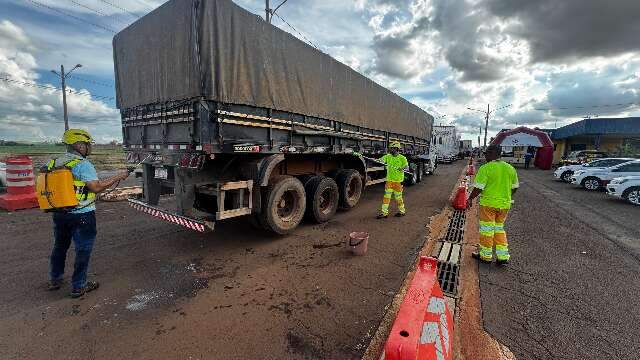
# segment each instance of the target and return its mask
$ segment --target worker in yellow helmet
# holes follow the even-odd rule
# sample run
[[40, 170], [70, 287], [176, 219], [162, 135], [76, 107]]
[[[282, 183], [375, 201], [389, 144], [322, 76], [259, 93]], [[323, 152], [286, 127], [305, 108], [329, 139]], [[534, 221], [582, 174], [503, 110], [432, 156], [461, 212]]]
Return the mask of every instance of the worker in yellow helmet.
[[377, 218], [382, 219], [387, 218], [389, 214], [389, 207], [392, 196], [395, 198], [399, 212], [394, 216], [400, 217], [405, 215], [406, 213], [405, 205], [403, 199], [403, 190], [404, 172], [410, 168], [406, 157], [400, 154], [401, 144], [397, 141], [393, 141], [389, 146], [390, 153], [386, 154], [378, 160], [388, 165], [386, 167], [386, 176], [385, 191], [380, 213]]
[[99, 287], [98, 282], [88, 281], [86, 279], [92, 249], [96, 234], [95, 202], [96, 194], [110, 187], [117, 182], [128, 177], [129, 172], [125, 170], [118, 171], [115, 176], [105, 179], [99, 180], [94, 165], [86, 158], [91, 154], [93, 140], [90, 134], [86, 131], [78, 129], [68, 129], [63, 136], [63, 142], [67, 148], [67, 153], [51, 161], [45, 166], [49, 169], [63, 166], [70, 169], [73, 176], [75, 193], [79, 203], [75, 208], [65, 211], [57, 211], [53, 213], [54, 231], [54, 244], [50, 258], [49, 281], [49, 290], [58, 290], [62, 285], [66, 256], [72, 240], [75, 248], [75, 263], [72, 278], [72, 286], [71, 297], [76, 298]]

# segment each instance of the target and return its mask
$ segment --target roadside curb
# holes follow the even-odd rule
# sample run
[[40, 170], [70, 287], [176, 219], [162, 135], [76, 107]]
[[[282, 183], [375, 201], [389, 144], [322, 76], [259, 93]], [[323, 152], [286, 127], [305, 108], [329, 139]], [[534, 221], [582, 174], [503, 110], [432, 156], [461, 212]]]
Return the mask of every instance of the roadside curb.
[[[385, 309], [386, 312], [370, 342], [362, 358], [364, 360], [378, 360], [384, 348], [384, 346], [400, 306], [405, 296], [407, 290], [415, 273], [416, 267], [421, 256], [431, 256], [434, 251], [437, 241], [446, 233], [450, 217], [453, 211], [450, 205], [457, 189], [458, 184], [465, 176], [464, 168], [454, 185], [447, 203], [439, 213], [431, 217], [427, 226], [428, 234], [424, 236], [425, 240], [421, 248], [418, 252], [398, 291], [395, 295], [392, 301]], [[450, 307], [454, 313], [454, 321], [456, 321], [457, 315], [456, 306], [451, 302], [449, 302]]]

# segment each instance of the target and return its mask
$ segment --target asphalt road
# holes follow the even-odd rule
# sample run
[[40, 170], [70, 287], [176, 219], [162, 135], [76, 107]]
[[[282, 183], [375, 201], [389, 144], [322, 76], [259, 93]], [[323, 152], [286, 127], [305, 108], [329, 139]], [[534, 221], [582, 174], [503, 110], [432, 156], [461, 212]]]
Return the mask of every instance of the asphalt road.
[[640, 208], [609, 197], [604, 192], [588, 192], [571, 185], [553, 181], [551, 171], [518, 169], [521, 187], [515, 197], [516, 203], [506, 224], [513, 262], [506, 269], [480, 264], [480, 284], [484, 326], [488, 332], [510, 348], [518, 359], [638, 359], [640, 352], [640, 222]]
[[[213, 233], [200, 235], [134, 211], [124, 203], [100, 203], [98, 213], [98, 233], [89, 278], [102, 282], [99, 289], [77, 300], [68, 298], [69, 286], [57, 292], [46, 291], [48, 261], [52, 240], [52, 228], [49, 216], [34, 210], [12, 213], [0, 212], [0, 288], [0, 359], [246, 359], [359, 358], [424, 242], [430, 216], [437, 214], [445, 206], [464, 163], [440, 166], [438, 174], [405, 191], [408, 215], [403, 218], [375, 219], [382, 197], [382, 186], [370, 187], [355, 210], [340, 213], [328, 223], [320, 225], [305, 224], [286, 237], [271, 236], [250, 227], [245, 219], [234, 219], [219, 224]], [[350, 231], [368, 231], [371, 235], [367, 256], [353, 257], [344, 247]], [[70, 254], [66, 268], [71, 270], [73, 258]]]

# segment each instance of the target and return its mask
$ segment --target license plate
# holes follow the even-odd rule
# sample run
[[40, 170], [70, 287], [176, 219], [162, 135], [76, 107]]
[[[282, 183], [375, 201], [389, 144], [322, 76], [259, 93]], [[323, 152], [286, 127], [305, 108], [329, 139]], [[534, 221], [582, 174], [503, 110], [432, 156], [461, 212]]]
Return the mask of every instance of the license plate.
[[155, 168], [155, 172], [154, 176], [155, 178], [164, 179], [166, 180], [167, 178], [167, 169], [163, 168]]

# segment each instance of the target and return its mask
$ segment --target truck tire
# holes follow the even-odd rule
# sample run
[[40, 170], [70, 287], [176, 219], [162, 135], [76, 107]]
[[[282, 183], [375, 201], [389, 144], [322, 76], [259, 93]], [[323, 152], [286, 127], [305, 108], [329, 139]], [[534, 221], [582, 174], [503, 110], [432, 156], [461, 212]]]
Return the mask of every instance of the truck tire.
[[424, 163], [421, 162], [417, 164], [416, 179], [417, 179], [416, 182], [418, 183], [422, 182], [423, 178], [424, 168]]
[[269, 180], [269, 185], [265, 194], [260, 223], [264, 224], [267, 229], [281, 235], [290, 233], [299, 225], [305, 213], [306, 205], [306, 199], [304, 187], [300, 181], [294, 177], [290, 176], [277, 176]]
[[305, 189], [307, 202], [306, 207], [306, 217], [311, 220], [317, 223], [323, 223], [331, 219], [336, 212], [339, 201], [339, 195], [337, 183], [332, 178], [321, 176], [315, 176], [305, 184]]
[[412, 186], [416, 184], [417, 182], [417, 165], [414, 163], [410, 163], [409, 166], [409, 171], [412, 175], [413, 176], [405, 175], [404, 185], [408, 186]]
[[341, 209], [348, 210], [356, 206], [360, 199], [363, 189], [363, 182], [362, 178], [357, 170], [349, 169], [344, 169], [337, 172], [335, 179], [338, 187], [339, 197], [339, 205]]
[[639, 206], [640, 206], [640, 187], [629, 187], [631, 188], [625, 190], [622, 196], [626, 201], [634, 205]]

